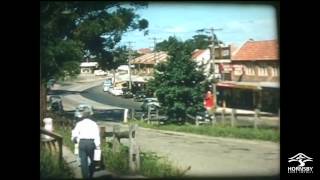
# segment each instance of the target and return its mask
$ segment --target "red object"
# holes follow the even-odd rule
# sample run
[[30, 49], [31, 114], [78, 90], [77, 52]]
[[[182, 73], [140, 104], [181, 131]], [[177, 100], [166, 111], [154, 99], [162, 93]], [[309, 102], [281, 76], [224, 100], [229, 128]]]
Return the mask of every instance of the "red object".
[[208, 92], [206, 95], [205, 99], [204, 100], [204, 105], [206, 109], [210, 109], [215, 107], [215, 101], [214, 96], [210, 93], [212, 92]]

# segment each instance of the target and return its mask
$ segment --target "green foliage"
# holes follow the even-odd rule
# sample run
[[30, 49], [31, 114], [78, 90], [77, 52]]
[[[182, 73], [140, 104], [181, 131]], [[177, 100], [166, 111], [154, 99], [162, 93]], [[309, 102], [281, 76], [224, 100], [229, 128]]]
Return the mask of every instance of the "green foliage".
[[110, 142], [103, 147], [104, 161], [106, 163], [106, 167], [113, 172], [124, 175], [125, 174], [129, 174], [129, 151], [128, 147], [121, 145], [120, 148], [120, 152], [116, 153], [118, 152], [113, 153], [112, 151], [111, 144]]
[[62, 167], [59, 166], [58, 158], [58, 154], [56, 153], [50, 153], [47, 149], [43, 148], [42, 148], [40, 152], [40, 179], [72, 179], [74, 176], [71, 170], [64, 161]]
[[135, 12], [137, 8], [146, 7], [147, 3], [127, 3], [127, 7], [121, 6], [125, 3], [111, 2], [54, 2], [44, 1], [40, 3], [40, 49], [41, 71], [41, 76], [42, 82], [46, 82], [49, 78], [57, 78], [67, 76], [74, 76], [79, 73], [79, 63], [84, 58], [85, 52], [89, 52], [89, 55], [94, 55], [102, 68], [114, 68], [113, 49], [121, 39], [123, 33], [135, 30], [145, 30], [148, 26], [148, 21], [139, 17]]
[[170, 161], [166, 158], [157, 156], [156, 154], [151, 152], [146, 152], [148, 153], [141, 153], [141, 172], [144, 176], [151, 177], [179, 177], [183, 176], [182, 171], [174, 167]]
[[154, 90], [159, 101], [164, 111], [172, 120], [176, 120], [180, 118], [184, 119], [187, 113], [194, 115], [198, 111], [202, 110], [203, 106], [203, 96], [204, 88], [203, 83], [205, 79], [204, 74], [200, 71], [196, 70], [196, 63], [191, 60], [191, 48], [187, 45], [185, 43], [181, 42], [174, 38], [170, 37], [168, 41], [170, 43], [167, 47], [168, 53], [170, 57], [168, 62], [159, 64], [155, 67], [156, 71], [155, 70], [154, 80], [151, 80], [147, 85], [149, 90]]

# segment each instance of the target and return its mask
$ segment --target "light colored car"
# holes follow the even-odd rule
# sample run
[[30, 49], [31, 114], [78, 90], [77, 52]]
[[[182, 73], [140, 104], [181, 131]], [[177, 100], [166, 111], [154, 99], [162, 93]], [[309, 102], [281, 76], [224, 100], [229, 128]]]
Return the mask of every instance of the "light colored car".
[[101, 70], [95, 70], [94, 73], [94, 75], [99, 76], [106, 76], [107, 74], [105, 71]]
[[74, 116], [76, 117], [74, 118], [82, 118], [82, 113], [86, 107], [87, 108], [88, 108], [90, 112], [90, 116], [91, 115], [95, 114], [93, 112], [93, 107], [91, 105], [85, 104], [81, 104], [77, 106], [75, 112]]
[[113, 89], [113, 86], [111, 85], [104, 85], [103, 88], [104, 93], [105, 92], [109, 92], [112, 87]]
[[113, 87], [114, 88], [110, 88], [109, 91], [110, 93], [116, 96], [122, 96], [123, 94], [123, 90], [121, 88]]
[[145, 98], [143, 101], [143, 105], [142, 103], [141, 107], [143, 111], [147, 111], [149, 106], [151, 108], [151, 110], [155, 110], [155, 109], [160, 107], [160, 104], [157, 98]]

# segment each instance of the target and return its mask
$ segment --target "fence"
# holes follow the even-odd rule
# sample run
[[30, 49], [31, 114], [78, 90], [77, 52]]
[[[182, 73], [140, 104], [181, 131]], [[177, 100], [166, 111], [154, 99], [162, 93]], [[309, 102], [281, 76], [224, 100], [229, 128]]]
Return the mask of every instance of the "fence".
[[[237, 113], [237, 109], [233, 109], [229, 112], [226, 112], [224, 108], [222, 111], [213, 113], [210, 115], [214, 117], [212, 118], [207, 118], [205, 117], [199, 118], [199, 116], [193, 116], [188, 114], [187, 117], [193, 121], [196, 126], [207, 123], [207, 124], [211, 124], [213, 125], [218, 123], [223, 124], [230, 124], [232, 128], [233, 127], [242, 126], [251, 126], [256, 129], [260, 126], [261, 128], [263, 123], [264, 124], [268, 126], [274, 126], [278, 127], [278, 122], [280, 121], [275, 121], [267, 125], [263, 119], [262, 121], [262, 117], [266, 118], [269, 116], [278, 118], [275, 116], [273, 116], [266, 114], [261, 113], [259, 109], [255, 109], [254, 112], [250, 113], [246, 112], [247, 113], [240, 112], [242, 113]], [[204, 119], [209, 119], [209, 121], [205, 121]]]
[[[56, 150], [56, 142], [58, 142], [59, 149], [59, 153], [58, 160], [61, 168], [62, 166], [63, 158], [62, 154], [62, 150], [63, 140], [62, 136], [56, 133], [51, 132], [44, 129], [45, 128], [40, 128], [40, 133], [42, 136], [41, 141], [41, 145], [45, 147], [47, 146], [49, 149], [51, 154], [52, 150], [51, 151], [52, 147]], [[46, 138], [42, 135], [46, 135], [50, 137], [51, 138]]]
[[136, 172], [140, 170], [140, 150], [138, 145], [135, 140], [136, 136], [137, 125], [130, 125], [128, 131], [120, 131], [120, 125], [114, 125], [113, 127], [113, 131], [111, 132], [107, 132], [105, 126], [100, 126], [100, 134], [102, 142], [102, 143], [106, 143], [105, 138], [108, 137], [112, 137], [112, 150], [115, 154], [115, 152], [120, 152], [120, 145], [121, 139], [129, 139], [129, 167], [131, 172]]

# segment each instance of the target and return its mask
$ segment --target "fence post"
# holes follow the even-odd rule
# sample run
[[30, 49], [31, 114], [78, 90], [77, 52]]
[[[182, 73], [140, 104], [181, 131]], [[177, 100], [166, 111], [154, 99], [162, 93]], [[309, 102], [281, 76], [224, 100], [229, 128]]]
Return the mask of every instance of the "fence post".
[[131, 119], [133, 120], [134, 119], [135, 109], [131, 109]]
[[123, 122], [126, 123], [128, 123], [128, 109], [124, 109], [124, 118]]
[[130, 171], [134, 173], [140, 170], [140, 152], [139, 147], [136, 142], [135, 140], [136, 134], [137, 125], [135, 124], [136, 125], [131, 125], [129, 128], [129, 139], [130, 143], [129, 154], [129, 165]]
[[222, 123], [225, 124], [225, 106], [226, 108], [225, 100], [223, 100], [223, 106], [221, 115]]
[[156, 108], [156, 115], [157, 125], [160, 125], [159, 114], [159, 110], [160, 109]]
[[236, 109], [232, 108], [231, 121], [231, 126], [234, 127], [236, 119]]
[[105, 134], [106, 128], [105, 126], [101, 126], [99, 127], [100, 129], [100, 136], [101, 146], [102, 144], [103, 146], [106, 141], [104, 134]]
[[62, 138], [58, 138], [57, 141], [58, 141], [59, 149], [59, 163], [60, 167], [64, 167], [62, 166], [63, 164], [63, 151], [62, 153], [63, 139]]
[[151, 113], [151, 109], [149, 105], [148, 108], [148, 112], [147, 116], [148, 120], [148, 124], [150, 124]]
[[257, 128], [257, 124], [260, 118], [260, 111], [257, 107], [255, 110], [254, 119], [254, 128], [256, 129]]
[[116, 133], [117, 135], [120, 131], [120, 127], [119, 125], [115, 125], [114, 127], [113, 125], [113, 134], [112, 147], [112, 151], [115, 152], [120, 152], [120, 140], [117, 136], [116, 138]]

